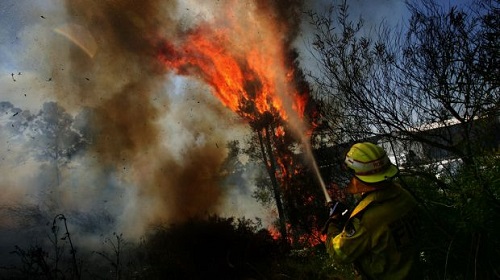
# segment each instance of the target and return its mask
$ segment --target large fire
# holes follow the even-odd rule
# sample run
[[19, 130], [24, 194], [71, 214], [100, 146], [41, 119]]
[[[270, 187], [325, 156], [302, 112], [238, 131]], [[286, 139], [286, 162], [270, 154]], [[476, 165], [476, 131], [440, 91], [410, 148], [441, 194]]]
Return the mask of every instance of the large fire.
[[[310, 132], [307, 124], [306, 111], [309, 100], [308, 87], [301, 87], [297, 79], [297, 67], [289, 53], [289, 42], [283, 32], [287, 32], [283, 25], [280, 25], [272, 14], [257, 12], [258, 6], [249, 0], [243, 10], [234, 7], [229, 8], [224, 18], [203, 21], [190, 30], [184, 32], [173, 41], [160, 40], [159, 45], [158, 59], [164, 66], [176, 74], [190, 76], [201, 80], [211, 87], [214, 95], [228, 108], [250, 123], [259, 136], [269, 139], [273, 138], [274, 148], [267, 148], [267, 167], [281, 183], [281, 187], [285, 187], [295, 174], [293, 157], [285, 140], [285, 126], [293, 132], [296, 139], [305, 143]], [[314, 245], [319, 240], [316, 235], [310, 243]], [[238, 2], [229, 2], [235, 5]]]
[[[265, 14], [258, 16], [256, 11], [249, 12], [243, 16], [235, 15], [232, 9], [228, 8], [227, 16], [222, 19], [202, 23], [182, 35], [180, 40], [172, 42], [164, 40], [160, 42], [159, 59], [167, 68], [180, 75], [188, 75], [200, 79], [212, 87], [214, 95], [228, 108], [249, 122], [259, 124], [257, 129], [261, 129], [270, 123], [274, 124], [272, 133], [276, 139], [283, 139], [285, 132], [282, 125], [287, 121], [298, 139], [303, 137], [308, 132], [304, 121], [306, 107], [309, 101], [309, 92], [303, 89], [299, 90], [294, 75], [296, 66], [287, 54], [286, 41], [279, 24], [273, 21], [273, 17]], [[279, 172], [278, 177], [290, 177], [294, 172], [289, 170], [292, 158], [286, 155], [276, 156]]]
[[197, 77], [212, 87], [214, 95], [227, 107], [249, 121], [254, 121], [267, 112], [279, 116], [282, 120], [287, 121], [291, 118], [291, 114], [303, 118], [308, 95], [297, 90], [293, 80], [293, 67], [287, 63], [283, 42], [280, 35], [272, 22], [265, 18], [246, 17], [226, 22], [207, 22], [188, 32], [180, 42], [162, 42], [159, 58], [166, 66], [181, 75], [189, 75]]

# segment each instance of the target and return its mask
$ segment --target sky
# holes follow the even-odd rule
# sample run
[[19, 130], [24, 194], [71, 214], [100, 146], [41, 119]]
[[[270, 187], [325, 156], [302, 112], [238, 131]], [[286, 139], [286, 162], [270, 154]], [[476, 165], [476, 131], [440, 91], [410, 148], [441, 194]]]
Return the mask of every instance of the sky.
[[[0, 239], [10, 242], [20, 225], [36, 231], [44, 227], [33, 225], [41, 220], [50, 221], [57, 214], [64, 213], [88, 242], [98, 242], [100, 236], [116, 231], [137, 239], [156, 221], [169, 222], [182, 221], [186, 216], [209, 213], [260, 219], [269, 225], [277, 215], [261, 206], [252, 196], [254, 169], [225, 181], [214, 174], [220, 171], [228, 152], [224, 147], [227, 141], [245, 139], [250, 129], [239, 117], [225, 108], [212, 94], [209, 86], [193, 77], [176, 76], [154, 66], [150, 59], [148, 36], [156, 32], [167, 37], [216, 17], [223, 6], [219, 2], [191, 1], [147, 1], [137, 5], [109, 1], [110, 5], [91, 4], [82, 0], [67, 1], [59, 0], [1, 0], [0, 7], [0, 159], [0, 187], [3, 193], [0, 199]], [[348, 2], [354, 14], [362, 14], [368, 27], [385, 19], [389, 24], [397, 24], [406, 16], [404, 2], [397, 0], [358, 0]], [[294, 36], [294, 44], [299, 50], [302, 65], [308, 70], [315, 69], [310, 54], [311, 28], [289, 17], [287, 13], [278, 12], [273, 15], [297, 29], [286, 31]], [[323, 11], [326, 3], [322, 1], [305, 1], [310, 5], [302, 8]], [[248, 1], [241, 1], [234, 15], [247, 15]], [[66, 122], [52, 118], [59, 109], [66, 113]], [[64, 150], [62, 154], [53, 153], [55, 143]], [[77, 37], [73, 31], [84, 26]], [[53, 135], [58, 128], [62, 135]]]

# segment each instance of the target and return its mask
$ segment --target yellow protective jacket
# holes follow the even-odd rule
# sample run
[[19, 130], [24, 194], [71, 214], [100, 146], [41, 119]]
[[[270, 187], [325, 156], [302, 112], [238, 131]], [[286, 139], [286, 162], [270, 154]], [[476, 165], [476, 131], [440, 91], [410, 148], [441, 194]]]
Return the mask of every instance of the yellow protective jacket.
[[397, 184], [391, 184], [385, 188], [368, 193], [356, 206], [346, 224], [341, 232], [334, 224], [329, 224], [326, 242], [327, 251], [335, 260], [341, 263], [354, 263], [361, 274], [367, 279], [418, 279], [414, 265], [417, 263], [418, 254], [416, 240], [418, 236], [419, 221], [416, 201], [407, 191]]

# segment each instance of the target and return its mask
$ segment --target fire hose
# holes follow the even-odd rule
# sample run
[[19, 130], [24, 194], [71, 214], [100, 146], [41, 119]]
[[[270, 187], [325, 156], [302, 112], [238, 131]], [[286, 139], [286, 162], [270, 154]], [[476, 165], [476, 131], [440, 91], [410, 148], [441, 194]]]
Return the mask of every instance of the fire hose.
[[326, 205], [328, 205], [332, 203], [332, 201], [333, 201], [328, 192], [322, 178], [320, 177], [322, 176], [319, 176], [320, 184], [321, 187], [325, 197], [325, 201]]
[[345, 205], [339, 201], [333, 201], [329, 194], [323, 181], [321, 177], [322, 176], [318, 176], [322, 190], [324, 194], [326, 202], [326, 206], [329, 207], [329, 217], [322, 230], [322, 234], [326, 234], [330, 223], [335, 223], [339, 226], [343, 227], [343, 226], [349, 217], [350, 216], [350, 212], [346, 205]]
[[322, 178], [318, 171], [317, 175], [326, 201], [326, 205], [329, 209], [329, 217], [327, 221], [323, 227], [321, 231], [322, 234], [326, 234], [328, 230], [329, 224], [333, 222], [344, 224], [347, 220], [349, 216], [348, 214], [349, 212], [348, 208], [342, 203], [338, 201], [333, 201], [328, 192]]
[[[349, 217], [349, 210], [344, 204], [339, 201], [333, 201], [328, 192], [325, 184], [321, 175], [317, 164], [308, 145], [305, 145], [307, 149], [308, 153], [306, 153], [309, 157], [319, 182], [325, 198], [325, 203], [329, 210], [329, 217], [327, 221], [322, 230], [322, 233], [325, 234], [327, 230], [330, 223], [333, 222], [340, 223], [342, 226]], [[303, 143], [309, 143], [304, 141], [303, 141]]]
[[330, 223], [334, 223], [341, 231], [348, 219], [350, 215], [350, 212], [346, 205], [338, 201], [334, 201], [336, 202], [332, 202], [328, 205], [329, 207], [329, 217], [325, 224], [321, 230], [322, 234], [326, 234], [328, 230]]

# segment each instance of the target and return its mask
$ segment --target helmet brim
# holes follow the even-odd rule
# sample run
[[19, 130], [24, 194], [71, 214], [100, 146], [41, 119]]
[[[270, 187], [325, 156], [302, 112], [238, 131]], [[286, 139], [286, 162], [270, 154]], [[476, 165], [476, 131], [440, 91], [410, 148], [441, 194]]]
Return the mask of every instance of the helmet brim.
[[384, 181], [388, 179], [392, 178], [397, 175], [399, 171], [397, 167], [395, 165], [391, 164], [389, 168], [388, 168], [382, 172], [374, 174], [366, 175], [355, 175], [357, 178], [364, 182], [369, 183], [376, 183]]

